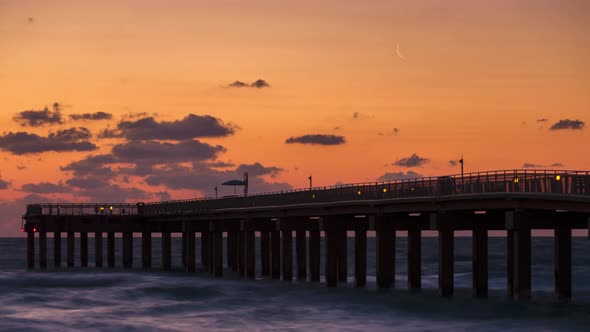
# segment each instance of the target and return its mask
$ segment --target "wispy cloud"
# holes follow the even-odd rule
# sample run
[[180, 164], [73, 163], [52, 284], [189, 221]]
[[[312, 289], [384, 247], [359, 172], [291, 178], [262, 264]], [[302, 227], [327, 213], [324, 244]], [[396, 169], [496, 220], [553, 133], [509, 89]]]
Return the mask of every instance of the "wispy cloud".
[[415, 153], [408, 157], [400, 159], [393, 163], [393, 165], [397, 166], [408, 167], [419, 167], [423, 165], [429, 161], [429, 160], [430, 159], [421, 157]]
[[409, 171], [405, 173], [404, 172], [400, 172], [386, 173], [378, 178], [377, 177], [377, 181], [390, 181], [399, 180], [410, 179], [419, 178], [423, 177], [423, 175], [412, 171]]
[[92, 135], [88, 129], [81, 127], [56, 131], [55, 133], [50, 133], [47, 137], [39, 136], [40, 135], [24, 132], [8, 133], [0, 136], [0, 149], [19, 155], [31, 153], [39, 153], [49, 151], [55, 151], [59, 152], [68, 151], [89, 151], [97, 149], [97, 146], [89, 141]]
[[108, 120], [112, 118], [112, 114], [100, 111], [100, 112], [91, 113], [73, 114], [69, 115], [70, 119], [78, 121], [79, 120]]
[[48, 125], [62, 124], [63, 120], [61, 112], [62, 107], [59, 103], [55, 102], [52, 106], [52, 111], [47, 107], [41, 110], [26, 110], [19, 113], [14, 117], [14, 121], [18, 122], [23, 126], [38, 127]]
[[560, 120], [554, 124], [548, 129], [552, 130], [582, 130], [585, 125], [584, 121], [578, 120], [562, 119], [564, 120]]
[[341, 145], [347, 143], [344, 136], [333, 135], [315, 134], [310, 134], [294, 137], [287, 138], [285, 142], [287, 144], [292, 144], [297, 143], [301, 144], [324, 145]]

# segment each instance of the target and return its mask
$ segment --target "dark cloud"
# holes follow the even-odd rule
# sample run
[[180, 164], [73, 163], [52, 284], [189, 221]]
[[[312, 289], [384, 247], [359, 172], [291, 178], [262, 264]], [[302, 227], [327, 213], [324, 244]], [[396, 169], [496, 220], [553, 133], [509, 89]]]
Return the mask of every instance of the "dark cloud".
[[25, 165], [18, 165], [15, 167], [19, 170], [23, 170], [27, 168]]
[[578, 120], [562, 119], [564, 120], [560, 120], [554, 124], [550, 127], [550, 130], [579, 130], [583, 129], [583, 128], [585, 124], [583, 121]]
[[152, 199], [153, 195], [141, 189], [134, 187], [122, 187], [117, 184], [105, 184], [101, 186], [85, 189], [80, 192], [80, 195], [87, 197], [90, 201], [110, 203], [121, 202], [135, 202], [145, 200]]
[[411, 171], [406, 172], [408, 173], [400, 172], [386, 173], [378, 178], [377, 181], [389, 181], [400, 180], [409, 179], [420, 178], [424, 175]]
[[223, 123], [220, 119], [207, 115], [198, 115], [190, 114], [181, 120], [168, 122], [166, 121], [158, 122], [152, 117], [143, 118], [135, 121], [122, 121], [117, 126], [118, 131], [109, 130], [105, 130], [100, 133], [100, 137], [103, 138], [123, 136], [130, 140], [183, 140], [201, 137], [222, 137], [234, 134], [236, 127], [230, 124]]
[[280, 169], [276, 167], [266, 167], [258, 163], [240, 165], [234, 170], [225, 170], [221, 171], [212, 169], [201, 163], [193, 163], [192, 167], [180, 165], [168, 165], [154, 170], [150, 176], [146, 177], [145, 182], [152, 186], [158, 186], [163, 185], [172, 189], [184, 189], [199, 190], [203, 192], [211, 192], [214, 187], [217, 186], [221, 196], [224, 192], [233, 194], [233, 188], [219, 185], [227, 180], [242, 179], [244, 170], [249, 171], [249, 188], [250, 192], [262, 192], [288, 190], [292, 188], [288, 183], [281, 183], [267, 182], [259, 176], [280, 172]]
[[314, 134], [306, 135], [288, 138], [284, 143], [288, 144], [298, 143], [303, 144], [329, 145], [338, 145], [345, 144], [346, 141], [344, 136], [332, 135]]
[[73, 162], [61, 168], [62, 171], [68, 171], [73, 172], [74, 176], [80, 177], [89, 176], [99, 176], [105, 178], [109, 178], [115, 175], [114, 171], [110, 167], [106, 167], [105, 165], [115, 163], [117, 162], [113, 156], [109, 154], [103, 154], [101, 155], [90, 155], [79, 161]]
[[535, 121], [538, 123], [544, 123], [548, 121], [548, 119], [546, 118], [540, 118]]
[[22, 185], [20, 190], [25, 192], [41, 194], [56, 193], [62, 193], [71, 192], [72, 190], [63, 185], [61, 182], [56, 184], [48, 182], [36, 183], [38, 184], [30, 183]]
[[112, 118], [112, 114], [103, 112], [94, 112], [96, 113], [91, 113], [73, 114], [69, 115], [70, 119], [75, 120], [107, 120]]
[[0, 214], [2, 217], [2, 222], [0, 222], [0, 233], [3, 236], [7, 236], [22, 237], [22, 233], [20, 233], [20, 226], [21, 218], [25, 211], [27, 204], [40, 203], [45, 203], [50, 202], [50, 199], [36, 194], [31, 194], [13, 201], [0, 200]]
[[123, 137], [123, 133], [119, 130], [117, 129], [113, 129], [109, 127], [106, 128], [102, 130], [97, 134], [97, 138], [104, 139], [114, 138], [118, 138]]
[[358, 119], [360, 117], [360, 113], [358, 112], [353, 112], [353, 117], [354, 119]]
[[394, 128], [393, 131], [393, 135], [397, 135], [396, 136], [398, 135], [400, 131], [399, 128]]
[[0, 179], [0, 190], [8, 189], [10, 187], [11, 183], [11, 182]]
[[409, 167], [419, 167], [423, 165], [429, 161], [429, 160], [430, 159], [421, 157], [415, 153], [410, 156], [411, 157], [402, 158], [392, 164], [396, 166]]
[[92, 189], [100, 187], [109, 185], [110, 178], [108, 177], [93, 175], [82, 177], [74, 177], [65, 181], [70, 186], [83, 189]]
[[171, 196], [168, 192], [164, 191], [160, 191], [162, 192], [156, 192], [155, 195], [157, 197], [158, 201], [167, 201], [171, 200], [172, 197]]
[[30, 153], [39, 153], [49, 151], [63, 152], [66, 151], [89, 151], [97, 149], [96, 145], [88, 141], [92, 136], [89, 130], [81, 127], [56, 131], [56, 133], [51, 133], [46, 137], [41, 136], [25, 132], [8, 133], [0, 136], [0, 149], [19, 155]]
[[257, 161], [256, 163], [252, 164], [243, 164], [236, 168], [235, 172], [239, 174], [246, 172], [248, 172], [249, 176], [258, 176], [269, 175], [273, 177], [284, 170], [282, 168], [274, 167], [265, 167]]
[[552, 164], [551, 163], [551, 167], [565, 167], [565, 165], [561, 163], [557, 162]]
[[522, 167], [525, 168], [541, 168], [545, 167], [544, 165], [531, 163], [524, 163]]
[[200, 161], [215, 158], [217, 154], [226, 150], [225, 148], [219, 145], [214, 146], [194, 140], [185, 140], [177, 143], [151, 141], [131, 142], [115, 145], [112, 150], [112, 155], [118, 162], [127, 163], [162, 164], [169, 163], [193, 161]]
[[459, 162], [455, 160], [450, 160], [448, 163], [449, 167], [453, 167], [457, 166]]
[[237, 80], [229, 84], [228, 83], [228, 87], [235, 88], [259, 88], [257, 89], [265, 88], [269, 88], [270, 86], [268, 82], [262, 79], [259, 79], [254, 82], [250, 84], [248, 84], [242, 81]]
[[19, 113], [14, 117], [15, 121], [20, 123], [22, 126], [26, 126], [37, 127], [46, 125], [63, 124], [63, 119], [61, 113], [61, 105], [58, 103], [54, 103], [52, 106], [53, 111], [46, 107], [41, 110], [26, 110]]
[[227, 86], [231, 87], [235, 87], [238, 88], [245, 87], [249, 87], [249, 85], [248, 84], [237, 80]]
[[262, 79], [258, 79], [250, 85], [251, 87], [256, 88], [267, 88], [271, 86], [266, 81]]
[[220, 168], [234, 167], [235, 165], [234, 163], [228, 162], [219, 161], [215, 161], [208, 164], [209, 167]]

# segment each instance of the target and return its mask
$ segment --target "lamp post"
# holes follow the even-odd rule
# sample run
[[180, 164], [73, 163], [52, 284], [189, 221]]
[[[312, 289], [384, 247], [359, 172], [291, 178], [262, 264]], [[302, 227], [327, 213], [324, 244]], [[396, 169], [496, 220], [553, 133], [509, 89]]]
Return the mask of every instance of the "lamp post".
[[214, 187], [215, 193], [215, 197], [218, 197], [218, 187], [216, 186]]
[[461, 158], [459, 161], [461, 165], [461, 182], [462, 194], [464, 191], [464, 159], [462, 155]]
[[311, 191], [312, 188], [312, 176], [311, 175], [308, 177], [309, 181], [309, 187]]

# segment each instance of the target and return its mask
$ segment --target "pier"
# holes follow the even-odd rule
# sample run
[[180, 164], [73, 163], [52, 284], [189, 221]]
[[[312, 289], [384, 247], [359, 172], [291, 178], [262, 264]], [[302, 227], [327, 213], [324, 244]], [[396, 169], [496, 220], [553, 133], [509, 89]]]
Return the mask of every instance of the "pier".
[[[133, 267], [133, 241], [142, 241], [141, 269], [171, 269], [172, 234], [182, 235], [182, 268], [189, 274], [201, 269], [216, 277], [223, 277], [226, 271], [236, 272], [245, 279], [263, 278], [320, 282], [320, 256], [325, 263], [324, 286], [333, 287], [347, 283], [348, 264], [354, 265], [354, 287], [366, 287], [367, 255], [367, 233], [374, 230], [376, 237], [376, 254], [377, 288], [384, 289], [395, 287], [396, 231], [407, 231], [408, 289], [421, 289], [422, 231], [434, 231], [438, 233], [439, 291], [441, 296], [452, 296], [454, 291], [454, 239], [456, 231], [471, 231], [473, 247], [473, 295], [485, 298], [488, 294], [488, 237], [490, 231], [506, 231], [507, 293], [516, 299], [531, 298], [531, 234], [533, 230], [553, 230], [555, 245], [555, 293], [560, 300], [572, 298], [572, 229], [590, 230], [590, 171], [553, 171], [508, 170], [385, 182], [353, 184], [224, 198], [204, 198], [163, 202], [128, 204], [114, 203], [32, 204], [27, 206], [23, 228], [27, 235], [29, 269], [36, 268], [35, 245], [38, 238], [38, 268], [47, 269], [47, 233], [53, 233], [54, 243], [53, 257], [55, 266], [62, 267], [61, 236], [66, 233], [67, 268], [74, 266], [74, 252], [79, 249], [81, 267], [88, 267], [88, 233], [94, 233], [96, 267], [101, 268], [106, 253], [106, 269], [115, 266], [115, 240], [121, 240], [123, 269]], [[158, 233], [161, 237], [162, 267], [152, 267], [152, 236]], [[201, 257], [196, 257], [195, 244], [197, 235], [201, 238]], [[349, 234], [354, 234], [354, 245], [349, 249], [347, 238]], [[354, 261], [348, 262], [348, 250], [354, 250]], [[76, 233], [80, 239], [80, 248], [75, 248]], [[260, 272], [256, 270], [256, 260], [261, 262]], [[107, 251], [103, 252], [103, 238], [107, 243]], [[134, 233], [142, 234], [140, 238], [133, 238]]]

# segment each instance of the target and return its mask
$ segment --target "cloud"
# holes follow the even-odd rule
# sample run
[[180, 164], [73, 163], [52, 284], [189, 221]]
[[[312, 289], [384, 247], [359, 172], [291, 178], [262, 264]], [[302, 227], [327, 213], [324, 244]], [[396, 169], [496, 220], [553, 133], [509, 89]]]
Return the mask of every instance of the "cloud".
[[554, 124], [550, 127], [550, 130], [567, 130], [565, 129], [574, 130], [582, 130], [585, 124], [583, 121], [578, 120], [562, 119], [564, 120], [560, 120]]
[[557, 162], [552, 164], [551, 163], [551, 167], [565, 167], [565, 165], [561, 163]]
[[458, 161], [454, 160], [450, 160], [448, 163], [449, 167], [454, 167], [458, 165]]
[[399, 134], [400, 130], [399, 128], [393, 128], [393, 135], [397, 136]]
[[423, 175], [412, 171], [408, 171], [407, 173], [402, 172], [386, 173], [378, 178], [377, 181], [390, 181], [399, 180], [410, 179], [419, 178], [423, 177]]
[[243, 87], [247, 87], [249, 86], [248, 84], [237, 80], [232, 83], [231, 83], [227, 86], [232, 87], [239, 88]]
[[46, 137], [41, 136], [25, 132], [8, 133], [0, 136], [0, 149], [19, 155], [31, 153], [39, 153], [49, 151], [63, 152], [66, 151], [89, 151], [97, 149], [96, 145], [88, 141], [92, 136], [89, 130], [81, 127], [56, 131], [56, 133], [51, 133]]
[[353, 112], [353, 117], [354, 119], [358, 119], [360, 117], [360, 113], [358, 112]]
[[548, 119], [546, 118], [540, 118], [535, 121], [538, 123], [544, 123], [548, 121]]
[[131, 142], [115, 145], [112, 150], [112, 154], [117, 162], [128, 163], [160, 164], [195, 161], [200, 161], [210, 159], [214, 159], [218, 153], [226, 151], [225, 147], [218, 145], [214, 146], [194, 140], [186, 140], [176, 143], [151, 141]]
[[69, 115], [70, 119], [75, 120], [107, 120], [112, 118], [112, 114], [103, 112], [94, 112], [96, 113], [91, 113], [73, 114]]
[[115, 163], [117, 162], [113, 156], [109, 154], [103, 154], [101, 155], [90, 155], [79, 161], [73, 162], [67, 165], [60, 168], [63, 171], [71, 171], [76, 176], [99, 176], [104, 178], [111, 177], [115, 175], [114, 171], [109, 167], [105, 167], [105, 165]]
[[200, 116], [200, 115], [189, 114], [181, 120], [167, 122], [167, 121], [158, 122], [152, 117], [143, 118], [135, 121], [123, 121], [118, 124], [116, 132], [107, 128], [98, 135], [102, 138], [119, 137], [123, 136], [130, 140], [183, 140], [201, 137], [222, 137], [232, 135], [237, 128], [233, 125], [223, 123], [220, 119], [207, 115]]
[[46, 107], [41, 110], [26, 110], [19, 113], [14, 117], [14, 121], [19, 122], [22, 126], [26, 126], [37, 127], [47, 125], [62, 124], [63, 122], [61, 111], [61, 105], [57, 102], [52, 105], [53, 112]]
[[38, 184], [30, 183], [22, 185], [20, 190], [27, 192], [40, 194], [57, 193], [62, 193], [71, 192], [71, 189], [64, 186], [61, 182], [57, 184], [48, 182], [36, 183]]
[[13, 201], [0, 201], [0, 215], [2, 216], [2, 220], [0, 223], [0, 233], [3, 236], [8, 236], [21, 237], [23, 233], [20, 233], [20, 223], [22, 215], [26, 212], [26, 205], [34, 203], [43, 203], [50, 202], [49, 198], [35, 194], [31, 194]]
[[217, 168], [221, 168], [234, 167], [235, 165], [234, 163], [228, 162], [218, 161], [217, 161], [207, 164], [207, 166]]
[[347, 143], [344, 136], [333, 135], [313, 134], [309, 134], [307, 135], [292, 137], [288, 138], [285, 142], [287, 144], [292, 144], [296, 143], [305, 144], [328, 145], [339, 145]]
[[87, 197], [90, 201], [97, 202], [113, 203], [122, 202], [131, 202], [131, 203], [143, 200], [152, 199], [152, 194], [136, 187], [122, 187], [117, 184], [103, 184], [105, 185], [85, 189], [80, 192], [80, 195]]
[[11, 183], [11, 182], [0, 179], [0, 190], [8, 189], [10, 187]]
[[172, 189], [184, 189], [199, 190], [206, 193], [211, 192], [216, 185], [223, 195], [224, 190], [233, 194], [233, 189], [219, 185], [226, 181], [236, 179], [242, 179], [244, 170], [249, 171], [249, 188], [250, 192], [259, 192], [278, 191], [292, 189], [290, 185], [286, 183], [266, 182], [261, 176], [269, 174], [275, 174], [283, 170], [276, 167], [265, 167], [259, 163], [239, 165], [235, 170], [225, 170], [221, 171], [212, 169], [201, 163], [193, 163], [192, 167], [175, 164], [176, 165], [167, 165], [161, 168], [155, 169], [152, 174], [145, 178], [145, 182], [152, 186], [158, 186], [163, 185]]
[[429, 161], [429, 160], [430, 159], [421, 157], [415, 153], [408, 157], [400, 159], [393, 163], [393, 165], [397, 166], [408, 167], [419, 167], [423, 165]]
[[258, 79], [250, 85], [251, 87], [256, 88], [267, 88], [271, 86], [266, 81], [262, 79]]
[[229, 84], [228, 83], [228, 87], [233, 88], [259, 88], [257, 89], [265, 88], [269, 88], [270, 86], [268, 82], [262, 79], [259, 79], [254, 82], [250, 84], [237, 80]]
[[525, 168], [541, 168], [545, 167], [544, 165], [531, 163], [524, 163], [522, 167]]
[[243, 164], [236, 168], [235, 172], [238, 174], [243, 174], [244, 172], [248, 172], [249, 176], [254, 176], [271, 175], [269, 176], [274, 177], [279, 173], [283, 171], [283, 168], [273, 167], [265, 167], [257, 161], [256, 163], [252, 164]]

